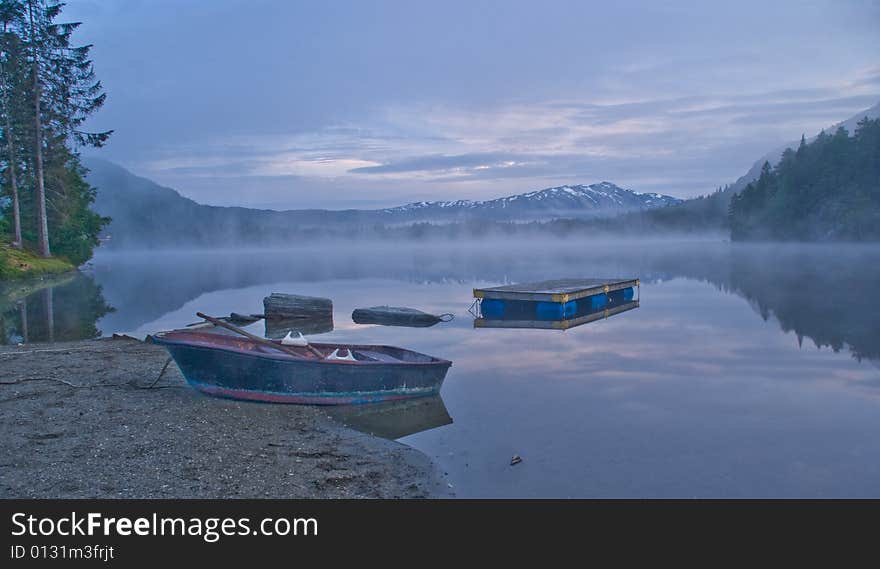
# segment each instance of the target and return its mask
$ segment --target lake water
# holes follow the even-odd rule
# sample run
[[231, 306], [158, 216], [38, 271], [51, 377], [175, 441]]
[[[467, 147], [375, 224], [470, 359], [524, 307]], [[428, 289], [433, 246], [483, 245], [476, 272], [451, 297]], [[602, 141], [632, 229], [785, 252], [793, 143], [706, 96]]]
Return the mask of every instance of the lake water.
[[[196, 311], [219, 315], [262, 311], [262, 298], [272, 291], [330, 297], [334, 303], [334, 331], [313, 338], [398, 345], [454, 361], [439, 398], [399, 408], [341, 410], [343, 421], [395, 438], [432, 456], [460, 497], [706, 497], [880, 496], [880, 316], [872, 297], [880, 288], [880, 248], [867, 246], [732, 245], [719, 242], [549, 242], [407, 245], [372, 244], [314, 245], [287, 250], [117, 253], [101, 251], [82, 275], [39, 290], [8, 289], [0, 304], [0, 342], [55, 341], [122, 333], [141, 335], [194, 322]], [[555, 278], [609, 276], [641, 278], [639, 308], [568, 330], [475, 329], [469, 311], [474, 287]], [[454, 320], [427, 329], [360, 325], [350, 319], [353, 308], [388, 304], [456, 315]], [[522, 463], [510, 466], [512, 455], [522, 456]], [[262, 333], [262, 322], [248, 329]]]

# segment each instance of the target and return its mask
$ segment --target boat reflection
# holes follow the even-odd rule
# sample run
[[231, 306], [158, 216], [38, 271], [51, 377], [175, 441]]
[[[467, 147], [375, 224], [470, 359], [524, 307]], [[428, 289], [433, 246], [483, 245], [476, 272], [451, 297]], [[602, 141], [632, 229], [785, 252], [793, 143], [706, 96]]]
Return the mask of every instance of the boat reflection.
[[389, 439], [398, 439], [409, 435], [447, 425], [453, 422], [440, 395], [434, 395], [406, 400], [326, 408], [329, 415], [347, 426], [362, 432]]

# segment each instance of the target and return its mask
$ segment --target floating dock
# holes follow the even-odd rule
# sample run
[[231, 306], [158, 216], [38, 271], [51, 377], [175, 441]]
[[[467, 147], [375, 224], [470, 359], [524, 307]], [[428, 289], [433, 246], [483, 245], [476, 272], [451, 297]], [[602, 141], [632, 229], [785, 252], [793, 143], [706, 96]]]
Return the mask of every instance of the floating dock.
[[474, 289], [475, 327], [565, 329], [608, 317], [638, 307], [639, 299], [635, 296], [640, 284], [639, 279], [564, 279], [525, 283], [478, 289]]
[[640, 284], [639, 279], [616, 280], [596, 278], [589, 279], [562, 279], [509, 285], [473, 290], [473, 296], [478, 299], [518, 300], [564, 303], [582, 298], [629, 288], [638, 288]]

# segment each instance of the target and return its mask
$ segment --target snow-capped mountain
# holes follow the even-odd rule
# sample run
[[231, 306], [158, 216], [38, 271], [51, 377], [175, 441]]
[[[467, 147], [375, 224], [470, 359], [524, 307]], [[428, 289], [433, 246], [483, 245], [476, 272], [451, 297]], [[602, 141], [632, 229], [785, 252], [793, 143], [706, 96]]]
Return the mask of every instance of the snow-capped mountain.
[[608, 216], [629, 210], [655, 208], [677, 203], [682, 200], [664, 195], [632, 192], [608, 182], [589, 185], [562, 186], [485, 201], [453, 201], [419, 202], [385, 209], [341, 210], [310, 209], [281, 211], [204, 205], [187, 198], [170, 188], [163, 187], [148, 179], [136, 176], [120, 166], [100, 159], [87, 158], [88, 180], [98, 190], [94, 210], [113, 219], [105, 234], [111, 235], [113, 247], [173, 247], [183, 243], [209, 247], [226, 246], [282, 240], [289, 235], [327, 232], [328, 228], [397, 226], [424, 221], [446, 223], [461, 221], [522, 221], [550, 219], [555, 217], [576, 218]]
[[387, 214], [421, 218], [442, 217], [530, 219], [558, 216], [588, 217], [667, 206], [681, 202], [679, 198], [653, 193], [642, 193], [622, 188], [609, 181], [588, 185], [565, 185], [484, 201], [459, 200], [455, 201], [421, 201], [383, 210]]

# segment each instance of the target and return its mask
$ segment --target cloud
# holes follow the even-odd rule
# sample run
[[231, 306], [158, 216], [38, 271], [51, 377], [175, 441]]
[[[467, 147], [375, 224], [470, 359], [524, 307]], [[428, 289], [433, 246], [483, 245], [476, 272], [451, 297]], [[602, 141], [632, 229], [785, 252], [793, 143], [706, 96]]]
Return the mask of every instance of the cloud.
[[509, 168], [523, 164], [527, 160], [525, 156], [497, 153], [476, 153], [449, 156], [443, 155], [431, 155], [414, 157], [385, 164], [354, 168], [349, 172], [356, 174], [425, 172], [430, 171], [437, 172], [460, 171], [465, 170], [480, 171]]
[[[696, 97], [607, 105], [576, 101], [554, 101], [481, 112], [434, 109], [418, 128], [443, 133], [436, 140], [438, 149], [472, 148], [474, 152], [410, 154], [405, 147], [392, 148], [398, 152], [372, 158], [382, 164], [351, 169], [351, 175], [418, 176], [435, 181], [472, 178], [501, 180], [524, 177], [593, 176], [585, 181], [631, 177], [633, 172], [655, 173], [654, 178], [667, 176], [665, 190], [673, 193], [694, 180], [713, 180], [703, 191], [738, 177], [760, 154], [779, 142], [796, 138], [803, 130], [814, 132], [876, 102], [873, 95], [843, 96], [835, 98], [804, 99], [808, 95], [828, 97], [826, 89], [809, 91], [787, 92], [741, 97]], [[418, 111], [402, 111], [395, 122], [405, 122]], [[752, 138], [756, 145], [742, 145]]]
[[64, 16], [83, 21], [77, 40], [94, 44], [95, 65], [110, 97], [92, 126], [117, 131], [102, 155], [207, 203], [323, 203], [328, 207], [344, 207], [370, 199], [390, 205], [420, 199], [484, 199], [554, 184], [608, 180], [637, 189], [688, 197], [734, 180], [768, 150], [844, 119], [880, 100], [878, 6], [870, 3], [749, 1], [727, 5], [681, 1], [615, 4], [556, 1], [542, 4], [513, 0], [500, 11], [468, 2], [363, 4], [277, 3], [270, 18], [243, 0], [216, 0], [205, 6], [163, 0], [127, 3], [70, 0]]
[[460, 198], [484, 199], [558, 183], [590, 183], [605, 179], [636, 190], [664, 193], [684, 197], [706, 193], [741, 176], [764, 151], [796, 139], [801, 132], [814, 133], [871, 105], [880, 94], [849, 95], [833, 86], [725, 96], [714, 95], [604, 103], [576, 98], [523, 102], [480, 108], [459, 108], [446, 105], [391, 105], [359, 121], [293, 134], [239, 135], [166, 149], [166, 154], [144, 165], [166, 183], [191, 184], [197, 178], [227, 181], [251, 178], [260, 186], [270, 179], [288, 180], [272, 187], [299, 187], [303, 193], [328, 186], [317, 180], [331, 181], [351, 203], [374, 199], [365, 194], [378, 188], [385, 194], [377, 201], [389, 206], [417, 199]]

